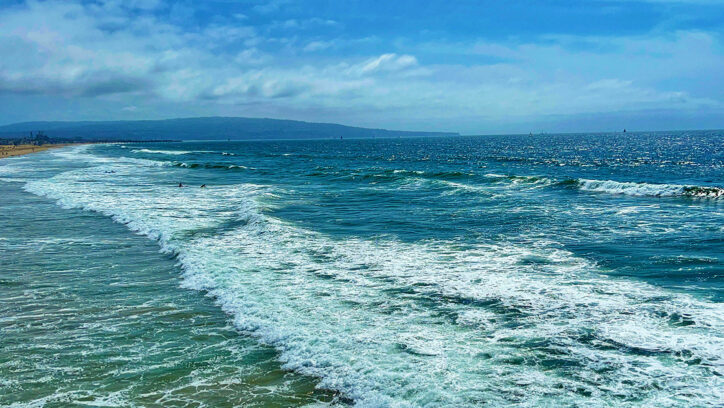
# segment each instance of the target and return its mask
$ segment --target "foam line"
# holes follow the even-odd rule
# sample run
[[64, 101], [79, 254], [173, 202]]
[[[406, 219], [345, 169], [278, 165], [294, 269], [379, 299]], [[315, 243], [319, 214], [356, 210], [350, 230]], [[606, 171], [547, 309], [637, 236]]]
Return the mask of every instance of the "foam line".
[[[721, 377], [724, 372], [724, 306], [638, 282], [605, 277], [595, 264], [560, 248], [555, 242], [537, 241], [530, 245], [481, 241], [460, 249], [459, 243], [435, 240], [407, 244], [390, 238], [370, 240], [352, 238], [340, 240], [269, 217], [259, 207], [264, 197], [275, 190], [270, 186], [243, 184], [206, 190], [170, 188], [153, 184], [154, 163], [99, 158], [96, 167], [65, 172], [52, 178], [27, 182], [25, 190], [56, 200], [63, 207], [81, 208], [107, 215], [132, 230], [156, 240], [164, 251], [175, 254], [183, 271], [185, 287], [208, 291], [233, 320], [238, 329], [278, 349], [286, 368], [320, 378], [320, 387], [342, 391], [362, 407], [475, 406], [482, 401], [494, 405], [574, 405], [584, 396], [588, 405], [606, 405], [633, 399], [650, 406], [675, 406], [688, 403], [717, 405], [724, 397]], [[199, 231], [216, 231], [212, 234], [195, 234]], [[115, 182], [121, 174], [125, 184]]]

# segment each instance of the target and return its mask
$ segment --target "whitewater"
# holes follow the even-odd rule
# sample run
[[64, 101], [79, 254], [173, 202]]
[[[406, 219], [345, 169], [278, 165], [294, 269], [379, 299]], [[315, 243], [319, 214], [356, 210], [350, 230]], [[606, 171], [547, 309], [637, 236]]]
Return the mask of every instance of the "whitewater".
[[[672, 157], [618, 157], [595, 139], [566, 135], [554, 140], [587, 153], [570, 155], [545, 150], [543, 140], [427, 139], [410, 140], [151, 144], [134, 149], [113, 145], [76, 147], [0, 164], [1, 181], [57, 204], [62, 210], [80, 210], [104, 216], [151, 240], [177, 265], [180, 291], [191, 289], [206, 294], [226, 315], [239, 335], [275, 350], [282, 369], [315, 379], [316, 388], [340, 394], [328, 404], [366, 407], [519, 406], [718, 406], [724, 399], [724, 308], [722, 304], [723, 222], [721, 134], [694, 137], [706, 156], [697, 158], [686, 152], [671, 152]], [[649, 144], [691, 134], [648, 135]], [[120, 405], [133, 404], [132, 393], [119, 396]], [[678, 155], [698, 165], [684, 167]], [[535, 155], [526, 149], [539, 142]]]

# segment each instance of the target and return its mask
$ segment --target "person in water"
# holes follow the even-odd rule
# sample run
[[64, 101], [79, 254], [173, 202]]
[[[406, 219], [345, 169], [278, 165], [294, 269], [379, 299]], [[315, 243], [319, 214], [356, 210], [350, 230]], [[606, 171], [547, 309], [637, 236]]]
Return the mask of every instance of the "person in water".
[[203, 184], [199, 187], [202, 188], [206, 188], [206, 184]]
[[179, 183], [178, 187], [184, 187], [182, 183]]

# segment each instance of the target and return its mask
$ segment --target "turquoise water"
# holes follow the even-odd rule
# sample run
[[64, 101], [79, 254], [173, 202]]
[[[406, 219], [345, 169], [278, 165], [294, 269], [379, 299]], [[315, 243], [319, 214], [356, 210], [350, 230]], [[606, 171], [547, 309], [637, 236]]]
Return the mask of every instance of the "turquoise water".
[[0, 162], [2, 276], [0, 374], [0, 404], [236, 406], [345, 405], [371, 406], [719, 406], [724, 400], [724, 134], [717, 132], [473, 137], [418, 139], [152, 143], [81, 146]]
[[0, 182], [2, 210], [0, 218], [0, 336], [0, 406], [34, 406], [57, 407], [80, 406], [195, 406], [308, 406], [318, 402], [335, 401], [335, 395], [315, 390], [316, 381], [281, 369], [276, 351], [237, 333], [221, 310], [199, 292], [181, 290], [177, 268], [171, 256], [158, 253], [158, 245], [101, 216], [78, 210], [61, 210], [50, 201], [20, 190], [17, 184]]

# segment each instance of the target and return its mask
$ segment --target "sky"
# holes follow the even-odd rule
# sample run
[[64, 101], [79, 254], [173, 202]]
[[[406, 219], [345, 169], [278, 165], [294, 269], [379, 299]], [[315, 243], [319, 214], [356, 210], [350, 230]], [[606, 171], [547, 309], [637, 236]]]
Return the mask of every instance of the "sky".
[[202, 1], [122, 0], [76, 0], [50, 1], [0, 0], [0, 124], [39, 120], [126, 120], [208, 116], [270, 117], [404, 130], [455, 131], [465, 134], [637, 130], [724, 129], [724, 0], [654, 0], [366, 1], [210, 0]]

